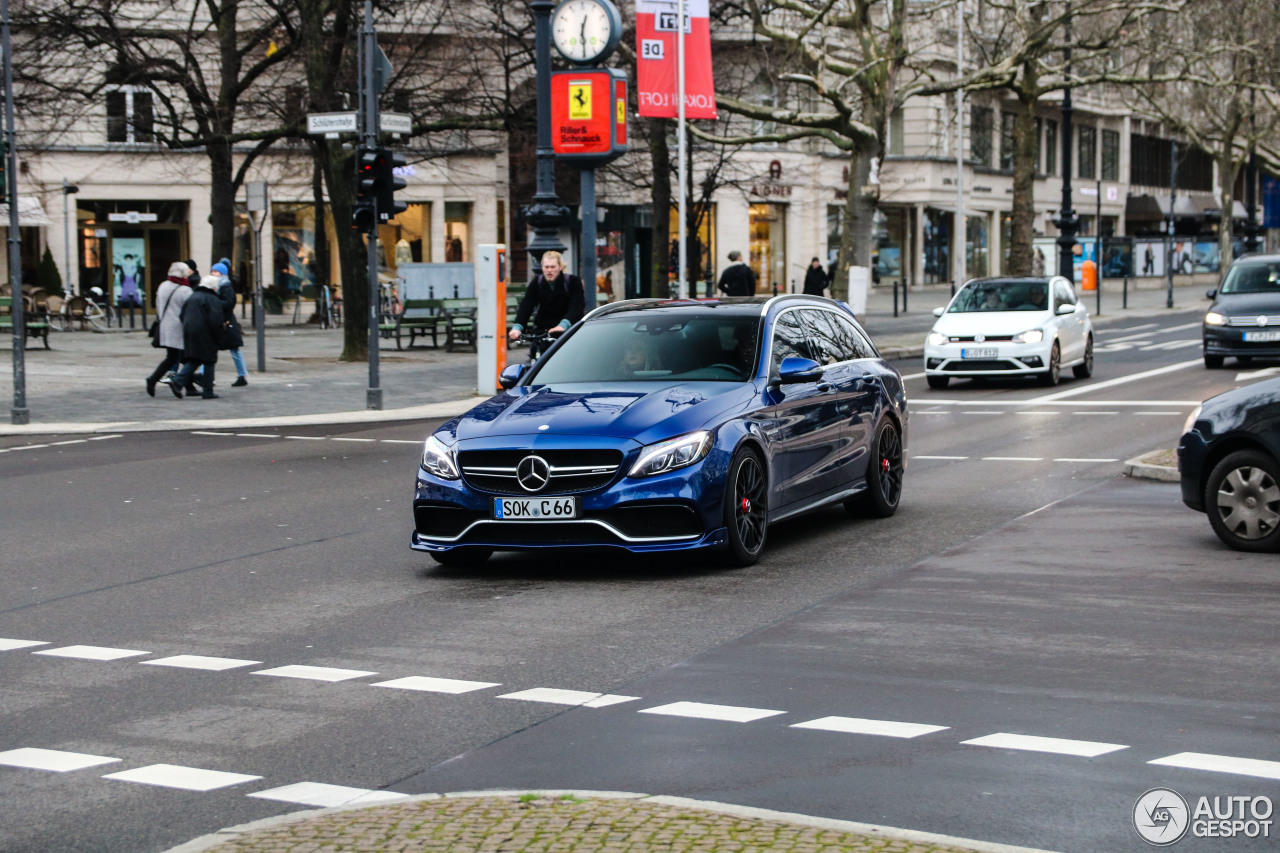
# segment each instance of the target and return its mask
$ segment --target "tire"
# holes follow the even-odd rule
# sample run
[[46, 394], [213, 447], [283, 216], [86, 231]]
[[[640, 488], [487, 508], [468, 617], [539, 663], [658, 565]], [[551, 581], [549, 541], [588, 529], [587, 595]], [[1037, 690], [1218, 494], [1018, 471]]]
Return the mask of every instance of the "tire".
[[893, 421], [886, 419], [877, 427], [868, 466], [866, 491], [843, 504], [851, 515], [885, 518], [892, 516], [897, 510], [901, 499], [904, 468], [901, 434]]
[[441, 565], [449, 567], [474, 568], [484, 564], [492, 555], [493, 551], [489, 549], [475, 548], [460, 548], [443, 552], [430, 552], [430, 556]]
[[1269, 454], [1255, 450], [1241, 450], [1228, 455], [1213, 468], [1206, 483], [1204, 504], [1214, 531], [1223, 542], [1235, 550], [1254, 552], [1272, 552], [1280, 550], [1280, 466]]
[[1092, 375], [1094, 366], [1093, 345], [1093, 338], [1091, 334], [1087, 339], [1084, 357], [1084, 361], [1080, 364], [1073, 366], [1073, 375], [1079, 379], [1084, 379], [1088, 378]]
[[946, 376], [933, 375], [929, 375], [926, 377], [929, 388], [936, 390], [942, 390], [948, 387], [950, 377]]
[[1059, 343], [1055, 340], [1053, 344], [1049, 358], [1049, 364], [1047, 369], [1038, 377], [1041, 385], [1052, 387], [1058, 385], [1060, 381], [1061, 365], [1061, 355]]
[[727, 564], [734, 567], [746, 567], [756, 563], [764, 549], [768, 525], [768, 478], [762, 461], [755, 451], [743, 449], [734, 454], [725, 483], [723, 519], [727, 530]]
[[1212, 355], [1205, 353], [1203, 358], [1206, 369], [1221, 369], [1224, 364], [1225, 357], [1220, 355]]

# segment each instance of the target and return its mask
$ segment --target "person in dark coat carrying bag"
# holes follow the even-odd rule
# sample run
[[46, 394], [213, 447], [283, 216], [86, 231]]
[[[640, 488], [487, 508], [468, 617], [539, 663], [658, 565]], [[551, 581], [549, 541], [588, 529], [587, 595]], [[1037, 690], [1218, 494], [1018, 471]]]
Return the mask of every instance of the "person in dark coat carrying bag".
[[[219, 285], [219, 278], [215, 275], [204, 277], [183, 306], [181, 314], [184, 341], [183, 364], [170, 386], [175, 396], [182, 398], [182, 389], [190, 383], [202, 385], [202, 399], [214, 399], [218, 396], [214, 392], [214, 369], [220, 342], [224, 328], [223, 305], [216, 292]], [[203, 366], [203, 375], [196, 375], [195, 370]]]
[[242, 330], [235, 316], [236, 295], [234, 286], [229, 277], [229, 260], [225, 258], [211, 266], [211, 271], [220, 279], [217, 294], [223, 306], [223, 318], [225, 325], [219, 344], [219, 350], [228, 350], [237, 373], [237, 378], [231, 387], [242, 387], [247, 385], [247, 370], [241, 349], [244, 345]]

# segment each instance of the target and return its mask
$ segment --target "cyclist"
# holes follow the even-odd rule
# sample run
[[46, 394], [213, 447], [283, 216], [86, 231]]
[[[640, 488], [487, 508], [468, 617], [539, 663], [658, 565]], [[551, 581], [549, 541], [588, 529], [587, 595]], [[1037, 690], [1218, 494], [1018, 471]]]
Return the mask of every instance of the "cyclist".
[[560, 252], [548, 251], [541, 258], [541, 273], [532, 279], [517, 310], [516, 319], [509, 332], [509, 339], [514, 342], [520, 339], [525, 327], [532, 317], [534, 327], [546, 329], [549, 335], [558, 335], [583, 316], [585, 298], [581, 278], [566, 273]]

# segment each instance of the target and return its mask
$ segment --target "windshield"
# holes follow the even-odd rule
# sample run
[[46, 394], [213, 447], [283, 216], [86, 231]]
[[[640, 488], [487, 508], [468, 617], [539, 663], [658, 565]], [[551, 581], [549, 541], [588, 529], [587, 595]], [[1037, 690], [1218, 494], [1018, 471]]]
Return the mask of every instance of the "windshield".
[[968, 284], [959, 292], [949, 308], [948, 313], [994, 312], [1013, 311], [1048, 311], [1047, 285], [1043, 280], [1016, 281], [975, 281]]
[[1235, 293], [1271, 293], [1280, 294], [1280, 262], [1253, 262], [1249, 263], [1237, 263], [1231, 267], [1223, 284], [1220, 292], [1224, 294]]
[[760, 317], [723, 314], [694, 315], [690, 312], [647, 312], [639, 319], [635, 313], [586, 323], [558, 348], [539, 363], [532, 380], [536, 384], [583, 382], [698, 381], [741, 381], [754, 375], [757, 357]]

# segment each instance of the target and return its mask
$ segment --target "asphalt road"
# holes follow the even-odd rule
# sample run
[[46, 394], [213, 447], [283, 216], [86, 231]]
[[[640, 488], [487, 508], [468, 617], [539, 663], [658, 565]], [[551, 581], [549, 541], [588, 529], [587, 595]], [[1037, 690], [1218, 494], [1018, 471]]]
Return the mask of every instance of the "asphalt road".
[[[0, 766], [0, 851], [154, 851], [229, 825], [302, 807], [245, 795], [304, 781], [407, 793], [499, 786], [601, 788], [679, 794], [1066, 851], [1144, 850], [1129, 820], [1135, 798], [1163, 784], [1187, 795], [1280, 794], [1274, 779], [1149, 764], [1185, 752], [1275, 761], [1274, 559], [1223, 550], [1203, 517], [1180, 506], [1176, 485], [1119, 479], [1122, 460], [1173, 443], [1194, 403], [1269, 367], [1207, 372], [1200, 364], [1196, 311], [1162, 317], [1100, 324], [1096, 376], [1049, 389], [1017, 383], [954, 383], [945, 392], [927, 390], [917, 360], [901, 365], [912, 397], [911, 460], [902, 510], [888, 521], [851, 520], [831, 509], [775, 527], [760, 565], [727, 573], [700, 560], [497, 557], [481, 571], [443, 570], [408, 550], [409, 497], [421, 439], [435, 424], [0, 439], [0, 453], [1, 639], [45, 643], [0, 651], [0, 750], [48, 749], [119, 760], [66, 772]], [[1120, 747], [1088, 757], [965, 742], [1001, 732]], [[893, 723], [887, 736], [792, 727], [828, 716]], [[185, 777], [158, 769], [127, 782], [102, 776], [165, 764], [255, 777]], [[777, 712], [745, 722], [641, 712], [684, 701], [674, 712], [752, 717], [742, 709]], [[1262, 849], [1243, 839], [1182, 841], [1178, 850]], [[557, 690], [616, 696], [579, 709], [583, 697]], [[224, 660], [153, 663], [182, 654]]]

